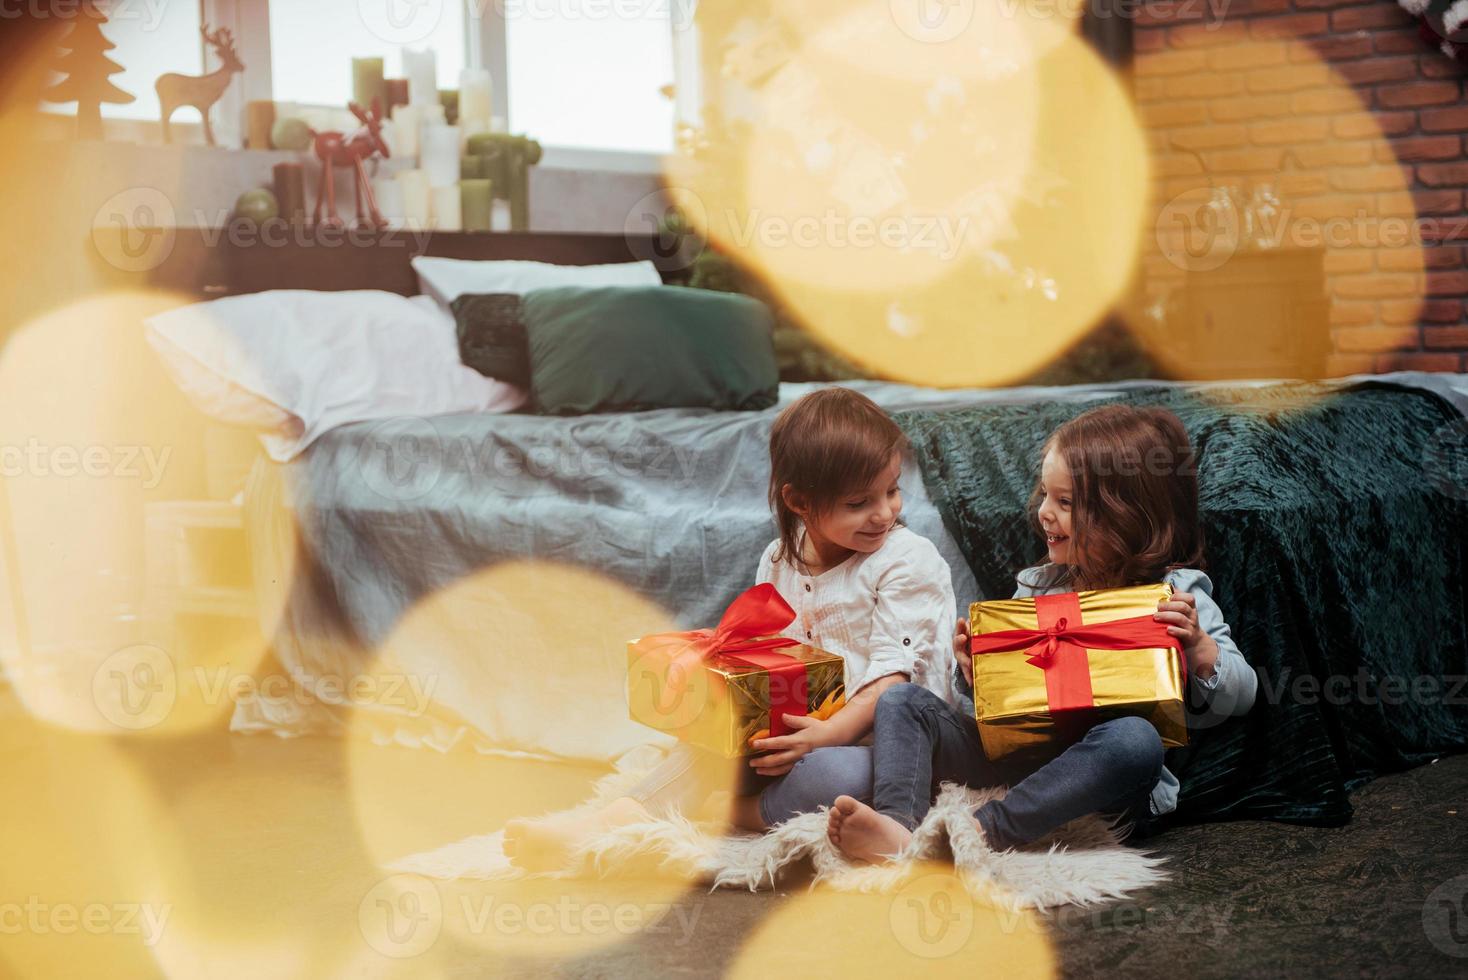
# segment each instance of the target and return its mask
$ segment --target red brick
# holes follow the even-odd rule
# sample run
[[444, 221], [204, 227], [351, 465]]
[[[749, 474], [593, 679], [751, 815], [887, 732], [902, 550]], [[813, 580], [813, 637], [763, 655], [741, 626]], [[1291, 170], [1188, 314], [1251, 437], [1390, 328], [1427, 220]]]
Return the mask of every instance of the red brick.
[[1449, 349], [1468, 350], [1468, 327], [1462, 326], [1456, 326], [1440, 327], [1425, 327], [1423, 331], [1423, 346], [1430, 350], [1444, 350]]
[[1334, 173], [1331, 178], [1332, 185], [1335, 189], [1343, 191], [1390, 191], [1409, 185], [1411, 180], [1410, 169], [1397, 166], [1373, 166], [1347, 169]]
[[1372, 159], [1372, 143], [1364, 141], [1330, 143], [1318, 146], [1298, 146], [1292, 153], [1300, 166], [1311, 169], [1338, 166], [1355, 166], [1369, 164]]
[[1374, 368], [1374, 357], [1370, 354], [1332, 354], [1327, 357], [1325, 372], [1325, 377], [1342, 377], [1350, 375], [1371, 373]]
[[1446, 160], [1462, 157], [1460, 138], [1456, 136], [1430, 136], [1389, 140], [1388, 146], [1397, 159], [1403, 161]]
[[1372, 0], [1295, 0], [1294, 5], [1297, 9], [1330, 9], [1360, 6]]
[[1310, 13], [1254, 20], [1249, 23], [1249, 35], [1254, 38], [1285, 38], [1302, 37], [1326, 33], [1330, 28], [1329, 18], [1323, 13]]
[[1155, 175], [1162, 178], [1195, 175], [1202, 175], [1205, 171], [1201, 163], [1189, 153], [1170, 153], [1155, 159], [1153, 169]]
[[1303, 118], [1298, 120], [1258, 123], [1250, 126], [1248, 131], [1249, 137], [1255, 144], [1270, 145], [1295, 145], [1308, 142], [1316, 142], [1326, 139], [1331, 126], [1326, 118]]
[[1355, 113], [1338, 117], [1333, 122], [1332, 131], [1336, 137], [1344, 139], [1356, 139], [1405, 134], [1413, 129], [1416, 123], [1416, 115], [1411, 110], [1386, 113]]
[[1349, 275], [1334, 277], [1330, 282], [1337, 296], [1349, 299], [1384, 299], [1418, 295], [1419, 276], [1403, 273]]
[[1403, 30], [1373, 31], [1371, 35], [1376, 53], [1387, 54], [1419, 54], [1423, 48], [1423, 43], [1416, 28], [1412, 27]]
[[1394, 349], [1415, 348], [1418, 344], [1418, 332], [1415, 328], [1366, 326], [1368, 327], [1346, 327], [1333, 331], [1336, 350], [1345, 353], [1368, 353]]
[[1169, 135], [1172, 146], [1197, 150], [1243, 146], [1248, 141], [1249, 132], [1242, 124], [1191, 127], [1173, 130]]
[[1426, 296], [1453, 296], [1468, 295], [1468, 271], [1458, 270], [1429, 270], [1426, 275]]
[[1332, 87], [1299, 92], [1292, 95], [1290, 105], [1293, 112], [1303, 114], [1333, 114], [1360, 111], [1362, 107], [1361, 100], [1352, 89], [1341, 87]]
[[1335, 66], [1337, 73], [1351, 83], [1357, 85], [1370, 85], [1384, 82], [1399, 81], [1417, 77], [1418, 71], [1416, 58], [1411, 56], [1375, 58], [1345, 63]]
[[1367, 219], [1375, 214], [1373, 197], [1363, 195], [1347, 195], [1335, 194], [1292, 202], [1288, 206], [1291, 218], [1300, 218], [1318, 222], [1363, 219]]
[[1460, 211], [1455, 213], [1442, 215], [1425, 215], [1420, 218], [1417, 229], [1422, 241], [1431, 244], [1447, 243], [1451, 244], [1468, 242], [1468, 217]]
[[1380, 304], [1383, 321], [1395, 324], [1416, 324], [1420, 322], [1433, 323], [1456, 323], [1462, 318], [1463, 302], [1457, 299], [1434, 298], [1423, 301], [1417, 299], [1384, 301]]
[[1405, 108], [1445, 104], [1456, 101], [1459, 96], [1459, 86], [1453, 81], [1421, 81], [1383, 86], [1376, 89], [1376, 104], [1385, 108]]
[[1413, 198], [1417, 213], [1435, 215], [1458, 214], [1463, 210], [1463, 195], [1461, 191], [1453, 190], [1426, 190], [1418, 189], [1413, 191]]
[[1138, 101], [1171, 101], [1175, 99], [1206, 99], [1237, 95], [1245, 89], [1243, 77], [1231, 74], [1193, 74], [1176, 76], [1141, 78], [1135, 79], [1134, 90]]
[[1229, 150], [1205, 153], [1209, 173], [1264, 173], [1275, 172], [1281, 169], [1282, 155], [1280, 151], [1275, 149], [1251, 149], [1247, 150]]
[[1418, 179], [1429, 187], [1437, 187], [1468, 184], [1468, 161], [1451, 163], [1428, 163], [1420, 165], [1417, 169]]
[[1328, 250], [1324, 257], [1323, 266], [1327, 275], [1349, 274], [1372, 271], [1376, 266], [1374, 253], [1370, 250], [1355, 248], [1351, 249], [1337, 248]]
[[1247, 82], [1249, 91], [1258, 93], [1291, 92], [1322, 87], [1331, 84], [1331, 70], [1321, 63], [1300, 63], [1274, 68], [1257, 69], [1249, 72]]
[[1367, 5], [1334, 11], [1330, 16], [1330, 27], [1333, 32], [1344, 32], [1365, 29], [1385, 29], [1406, 27], [1412, 24], [1411, 16], [1394, 4], [1375, 3]]
[[1287, 60], [1287, 47], [1281, 43], [1260, 43], [1256, 42], [1217, 47], [1208, 53], [1209, 66], [1216, 70], [1230, 70], [1283, 65]]
[[1287, 172], [1279, 175], [1275, 181], [1279, 194], [1286, 199], [1295, 200], [1328, 193], [1330, 189], [1329, 182], [1324, 174], [1310, 174], [1294, 172]]
[[1134, 69], [1137, 77], [1165, 76], [1198, 71], [1207, 68], [1209, 63], [1208, 53], [1204, 51], [1186, 50], [1165, 50], [1161, 52], [1141, 55], [1134, 59]]
[[1138, 25], [1133, 36], [1133, 47], [1136, 52], [1151, 52], [1165, 49], [1167, 38], [1165, 31], [1154, 27], [1145, 27]]
[[1286, 13], [1290, 10], [1291, 4], [1290, 0], [1230, 0], [1223, 9], [1225, 17], [1234, 18], [1255, 17]]
[[1150, 128], [1162, 128], [1181, 125], [1203, 124], [1208, 121], [1208, 102], [1164, 102], [1139, 106], [1138, 111], [1144, 123]]
[[1421, 75], [1426, 78], [1439, 79], [1449, 79], [1460, 78], [1463, 73], [1463, 68], [1460, 63], [1443, 55], [1440, 51], [1429, 51], [1419, 57], [1419, 70]]
[[1169, 46], [1177, 48], [1208, 48], [1239, 43], [1237, 34], [1231, 31], [1221, 30], [1215, 25], [1203, 25], [1195, 23], [1189, 24], [1182, 24], [1168, 29]]
[[1350, 60], [1365, 57], [1373, 52], [1373, 44], [1371, 35], [1364, 31], [1351, 34], [1323, 37], [1311, 41], [1308, 47], [1302, 46], [1291, 51], [1291, 58], [1297, 60], [1318, 57], [1331, 62]]
[[1415, 272], [1427, 269], [1439, 269], [1460, 267], [1462, 263], [1462, 248], [1457, 246], [1430, 246], [1419, 248], [1413, 246], [1405, 248], [1384, 248], [1377, 251], [1378, 266], [1384, 271], [1400, 271]]
[[1292, 111], [1291, 97], [1282, 95], [1214, 101], [1210, 106], [1210, 113], [1213, 119], [1224, 122], [1268, 118], [1288, 118]]
[[1456, 354], [1440, 353], [1409, 352], [1378, 355], [1376, 359], [1376, 371], [1383, 373], [1400, 370], [1435, 372], [1455, 372], [1459, 370], [1460, 357]]
[[1424, 109], [1420, 113], [1421, 131], [1430, 133], [1439, 132], [1461, 132], [1468, 131], [1468, 106], [1458, 106], [1450, 108]]
[[1208, 13], [1205, 5], [1174, 0], [1149, 0], [1138, 5], [1135, 16], [1138, 25], [1148, 25], [1155, 24], [1162, 25], [1201, 20]]
[[1372, 302], [1357, 302], [1335, 301], [1330, 306], [1329, 319], [1332, 326], [1336, 327], [1374, 325], [1377, 320], [1376, 304]]

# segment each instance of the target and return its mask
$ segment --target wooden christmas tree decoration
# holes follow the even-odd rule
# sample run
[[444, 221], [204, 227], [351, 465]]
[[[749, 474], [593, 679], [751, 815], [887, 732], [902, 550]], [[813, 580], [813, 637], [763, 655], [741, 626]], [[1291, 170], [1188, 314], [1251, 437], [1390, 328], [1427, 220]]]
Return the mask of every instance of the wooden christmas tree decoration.
[[104, 53], [116, 46], [102, 34], [101, 27], [108, 17], [90, 0], [86, 0], [60, 44], [65, 52], [53, 68], [67, 75], [47, 89], [43, 97], [47, 102], [60, 103], [77, 102], [77, 136], [83, 139], [102, 139], [101, 103], [126, 104], [135, 101], [135, 97], [114, 85], [107, 77], [125, 70]]
[[225, 27], [211, 33], [206, 22], [199, 30], [205, 41], [213, 47], [221, 62], [221, 66], [213, 72], [200, 76], [188, 76], [169, 72], [158, 78], [155, 85], [160, 104], [163, 139], [165, 143], [171, 142], [170, 117], [177, 108], [190, 105], [200, 111], [207, 145], [216, 146], [210, 119], [210, 110], [222, 95], [235, 73], [243, 71], [244, 66], [237, 56], [231, 31]]

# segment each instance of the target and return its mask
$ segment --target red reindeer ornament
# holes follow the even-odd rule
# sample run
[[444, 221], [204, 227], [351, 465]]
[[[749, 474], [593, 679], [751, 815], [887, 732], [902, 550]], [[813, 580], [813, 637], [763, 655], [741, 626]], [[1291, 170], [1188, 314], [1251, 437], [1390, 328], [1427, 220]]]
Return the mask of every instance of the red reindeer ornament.
[[[379, 154], [385, 158], [391, 155], [381, 135], [381, 100], [374, 97], [369, 114], [355, 102], [348, 104], [351, 111], [364, 125], [348, 138], [339, 132], [310, 132], [314, 140], [314, 151], [321, 164], [321, 175], [318, 187], [318, 198], [313, 214], [313, 224], [321, 224], [323, 204], [327, 210], [326, 224], [335, 227], [343, 225], [335, 205], [334, 168], [350, 166], [355, 169], [355, 196], [358, 225], [379, 229], [387, 226], [387, 222], [378, 209], [365, 168], [365, 161]], [[366, 203], [365, 211], [363, 204], [364, 194]]]

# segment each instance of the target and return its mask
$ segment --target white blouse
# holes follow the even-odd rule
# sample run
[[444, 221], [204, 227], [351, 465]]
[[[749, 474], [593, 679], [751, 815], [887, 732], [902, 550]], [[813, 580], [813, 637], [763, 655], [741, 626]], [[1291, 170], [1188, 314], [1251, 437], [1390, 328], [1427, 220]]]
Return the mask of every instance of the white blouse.
[[844, 657], [847, 699], [875, 680], [898, 672], [950, 702], [954, 702], [952, 638], [957, 615], [950, 568], [930, 540], [898, 525], [875, 553], [856, 553], [840, 564], [814, 576], [803, 573], [793, 561], [772, 561], [780, 541], [772, 542], [762, 553], [755, 584], [771, 583], [796, 612], [796, 620], [781, 634]]

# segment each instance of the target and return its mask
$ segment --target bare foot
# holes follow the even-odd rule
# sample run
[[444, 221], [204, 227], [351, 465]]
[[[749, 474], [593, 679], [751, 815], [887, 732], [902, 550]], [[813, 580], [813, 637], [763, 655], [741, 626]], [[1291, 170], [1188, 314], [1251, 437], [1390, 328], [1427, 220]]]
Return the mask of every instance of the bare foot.
[[550, 815], [534, 819], [516, 819], [506, 823], [503, 850], [512, 864], [525, 870], [538, 871], [558, 870], [566, 866], [577, 847], [591, 836], [606, 830], [651, 819], [647, 810], [634, 799], [623, 797], [615, 800], [600, 809], [585, 813]]
[[839, 796], [829, 812], [828, 825], [828, 838], [846, 857], [869, 863], [880, 863], [896, 855], [912, 839], [912, 833], [894, 819], [879, 812], [849, 796]]

